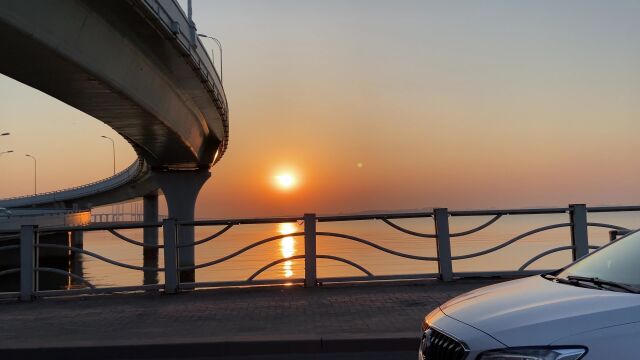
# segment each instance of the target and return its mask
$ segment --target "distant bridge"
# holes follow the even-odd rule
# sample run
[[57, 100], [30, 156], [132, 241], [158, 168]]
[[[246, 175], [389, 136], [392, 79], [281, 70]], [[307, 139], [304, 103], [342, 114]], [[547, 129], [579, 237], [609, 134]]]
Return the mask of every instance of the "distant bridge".
[[[124, 170], [111, 177], [87, 184], [71, 188], [32, 195], [28, 195], [2, 199], [0, 201], [0, 207], [11, 208], [71, 208], [76, 207], [89, 208], [123, 201], [138, 197], [140, 193], [150, 193], [158, 188], [149, 178], [151, 173], [147, 164], [141, 157]], [[138, 191], [130, 191], [134, 188]]]
[[[210, 176], [209, 168], [224, 155], [228, 142], [228, 106], [222, 84], [205, 49], [196, 35], [195, 25], [184, 13], [175, 0], [137, 0], [91, 1], [87, 0], [37, 1], [8, 0], [0, 3], [0, 38], [5, 49], [0, 66], [1, 73], [50, 95], [104, 122], [129, 141], [138, 155], [138, 160], [128, 168], [113, 177], [87, 185], [39, 195], [0, 200], [0, 207], [11, 208], [41, 207], [88, 208], [143, 197], [145, 201], [145, 220], [157, 221], [157, 194], [162, 191], [166, 198], [170, 217], [186, 221], [193, 220], [195, 203], [199, 190]], [[183, 228], [180, 238], [186, 243], [193, 242], [193, 228]], [[145, 242], [157, 244], [157, 228], [145, 232]], [[186, 264], [193, 264], [193, 252], [183, 251], [180, 261]]]

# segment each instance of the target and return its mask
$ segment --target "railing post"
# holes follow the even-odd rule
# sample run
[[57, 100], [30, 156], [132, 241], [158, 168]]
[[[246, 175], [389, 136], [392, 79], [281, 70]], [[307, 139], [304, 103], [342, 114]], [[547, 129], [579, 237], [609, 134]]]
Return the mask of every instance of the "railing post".
[[571, 237], [573, 249], [573, 260], [576, 260], [588, 254], [589, 253], [588, 242], [587, 208], [585, 204], [573, 204], [569, 206], [570, 210], [571, 230]]
[[35, 248], [36, 230], [37, 226], [29, 225], [25, 225], [21, 227], [20, 238], [20, 301], [32, 301], [34, 294], [35, 266]]
[[164, 219], [163, 224], [164, 252], [165, 284], [165, 293], [172, 294], [178, 292], [178, 288], [177, 249], [177, 225], [175, 219]]
[[441, 281], [451, 281], [453, 278], [453, 274], [451, 254], [451, 249], [449, 231], [449, 214], [447, 208], [434, 208], [434, 219], [436, 236], [436, 240], [438, 260], [438, 266]]
[[316, 214], [304, 214], [303, 218], [304, 222], [305, 256], [305, 287], [314, 287], [317, 285], [316, 264]]

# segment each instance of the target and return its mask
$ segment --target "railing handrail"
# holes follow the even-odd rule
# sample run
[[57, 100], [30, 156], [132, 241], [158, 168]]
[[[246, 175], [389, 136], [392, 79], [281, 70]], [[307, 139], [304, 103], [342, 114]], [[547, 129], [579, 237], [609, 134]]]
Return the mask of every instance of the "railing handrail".
[[[533, 215], [558, 214], [567, 213], [571, 210], [570, 207], [548, 207], [544, 208], [526, 208], [463, 210], [448, 210], [449, 216], [486, 216], [509, 215]], [[386, 212], [359, 214], [333, 215], [317, 215], [317, 222], [332, 222], [365, 220], [417, 218], [433, 217], [433, 211], [418, 211], [414, 212]], [[237, 225], [264, 224], [286, 222], [295, 222], [303, 220], [303, 216], [285, 216], [281, 217], [263, 217], [241, 218], [229, 218], [206, 220], [182, 221], [177, 223], [180, 225], [191, 226], [205, 226], [226, 225], [230, 224]], [[595, 213], [604, 212], [617, 212], [640, 211], [640, 206], [634, 206], [625, 205], [621, 206], [607, 206], [587, 207], [587, 212]]]

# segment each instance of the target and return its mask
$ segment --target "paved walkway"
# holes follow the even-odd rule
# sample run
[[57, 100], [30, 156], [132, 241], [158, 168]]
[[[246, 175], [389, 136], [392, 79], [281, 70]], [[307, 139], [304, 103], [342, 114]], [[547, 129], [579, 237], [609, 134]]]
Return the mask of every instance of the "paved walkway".
[[[104, 358], [122, 358], [124, 353], [116, 351], [116, 355], [109, 355], [109, 349], [137, 347], [137, 357], [168, 356], [180, 346], [187, 344], [193, 356], [208, 356], [214, 354], [301, 352], [353, 351], [366, 346], [376, 345], [370, 350], [407, 350], [415, 347], [422, 318], [430, 310], [452, 297], [475, 288], [496, 282], [496, 280], [462, 280], [449, 283], [434, 281], [410, 285], [380, 285], [323, 287], [314, 289], [294, 287], [237, 289], [199, 291], [175, 295], [140, 294], [44, 299], [29, 303], [0, 303], [0, 359], [19, 355], [16, 349], [41, 349], [40, 356], [51, 357], [53, 347], [63, 356], [64, 350], [100, 347]], [[149, 351], [159, 344], [166, 348], [162, 351]]]

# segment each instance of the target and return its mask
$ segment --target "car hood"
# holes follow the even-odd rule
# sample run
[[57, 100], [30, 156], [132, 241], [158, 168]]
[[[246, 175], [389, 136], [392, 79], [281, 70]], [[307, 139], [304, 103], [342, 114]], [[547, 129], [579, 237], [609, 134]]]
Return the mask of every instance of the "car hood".
[[452, 299], [440, 307], [446, 315], [476, 328], [490, 335], [507, 346], [546, 345], [560, 338], [605, 327], [640, 321], [640, 295], [634, 294], [576, 287], [571, 285], [556, 283], [538, 276], [526, 278], [502, 283], [478, 289]]

